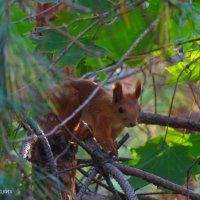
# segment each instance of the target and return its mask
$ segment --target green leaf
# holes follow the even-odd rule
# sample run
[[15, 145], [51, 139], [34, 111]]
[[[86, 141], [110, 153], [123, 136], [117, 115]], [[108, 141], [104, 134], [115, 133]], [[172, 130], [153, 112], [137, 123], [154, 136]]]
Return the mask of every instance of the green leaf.
[[47, 30], [49, 29], [42, 31], [41, 30], [42, 36], [40, 36], [33, 38], [33, 40], [37, 46], [37, 49], [42, 52], [50, 52], [61, 51], [69, 42], [69, 40], [62, 34], [55, 30]]
[[200, 9], [196, 7], [189, 3], [183, 3], [178, 6], [174, 7], [172, 14], [172, 16], [170, 16], [171, 28], [170, 30], [171, 36], [173, 40], [178, 38], [185, 37], [189, 35], [193, 34], [198, 30], [200, 29], [200, 18], [199, 13]]
[[186, 55], [188, 59], [186, 61], [182, 62], [180, 62], [172, 66], [166, 68], [167, 71], [171, 74], [173, 75], [168, 78], [168, 83], [170, 84], [174, 84], [176, 83], [180, 73], [182, 73], [181, 77], [179, 78], [178, 83], [183, 83], [189, 80], [192, 82], [197, 82], [200, 78], [200, 69], [199, 64], [200, 66], [200, 60], [197, 61], [191, 65], [183, 71], [183, 70], [190, 62], [194, 60], [198, 57], [200, 56], [200, 55], [199, 51], [194, 51], [191, 53], [187, 53]]
[[104, 1], [98, 0], [95, 1], [91, 0], [77, 0], [76, 3], [84, 6], [90, 8], [93, 13], [100, 13], [110, 10], [112, 8], [112, 4], [108, 1]]
[[14, 6], [11, 6], [11, 11], [10, 9], [11, 17], [11, 22], [10, 26], [14, 28], [24, 39], [27, 43], [30, 42], [29, 38], [26, 36], [29, 36], [31, 31], [33, 30], [34, 26], [34, 22], [31, 22], [28, 20], [29, 14], [23, 11], [18, 7], [16, 5], [12, 5]]
[[[197, 145], [200, 139], [199, 135], [195, 138], [193, 138], [193, 135], [188, 135], [184, 137], [181, 133], [170, 129], [167, 136], [166, 144], [163, 145], [163, 140], [161, 136], [152, 139], [148, 141], [142, 146], [132, 150], [134, 156], [137, 155], [136, 161], [132, 161], [128, 162], [128, 166], [133, 166], [146, 171], [154, 174], [181, 185], [184, 184], [188, 169], [191, 167], [194, 161], [194, 156], [198, 156], [200, 152], [197, 148]], [[140, 180], [132, 177], [131, 176], [130, 181], [135, 187], [140, 187], [145, 183]], [[200, 174], [200, 168], [197, 168], [195, 172]]]
[[90, 71], [92, 71], [92, 66], [87, 65], [86, 62], [85, 58], [82, 58], [78, 64], [76, 68], [76, 73], [78, 77], [79, 77]]
[[100, 76], [98, 76], [100, 81], [104, 81], [106, 79], [107, 75], [105, 72], [100, 72], [99, 75]]
[[188, 141], [191, 145], [190, 150], [189, 148], [189, 152], [192, 157], [198, 159], [196, 158], [200, 158], [200, 150], [199, 146], [200, 142], [200, 135], [191, 134], [188, 140]]

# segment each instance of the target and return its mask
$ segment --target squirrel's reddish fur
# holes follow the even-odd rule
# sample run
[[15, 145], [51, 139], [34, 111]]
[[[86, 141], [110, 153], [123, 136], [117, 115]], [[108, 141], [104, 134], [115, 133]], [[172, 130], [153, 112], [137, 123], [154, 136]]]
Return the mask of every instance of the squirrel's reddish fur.
[[[125, 127], [131, 127], [135, 125], [140, 111], [140, 106], [138, 102], [139, 97], [141, 92], [141, 85], [140, 81], [137, 81], [134, 93], [123, 94], [122, 86], [120, 82], [116, 82], [113, 89], [112, 93], [108, 92], [102, 86], [97, 93], [85, 107], [71, 120], [67, 124], [71, 131], [75, 132], [80, 139], [85, 138], [87, 132], [84, 126], [80, 126], [81, 121], [86, 122], [91, 129], [94, 136], [99, 144], [107, 151], [111, 151], [112, 153], [116, 153], [116, 148], [115, 141], [116, 137], [120, 134]], [[49, 95], [56, 109], [58, 117], [63, 120], [67, 117], [80, 105], [87, 99], [97, 86], [97, 84], [91, 81], [87, 80], [73, 80], [62, 84], [49, 91]]]

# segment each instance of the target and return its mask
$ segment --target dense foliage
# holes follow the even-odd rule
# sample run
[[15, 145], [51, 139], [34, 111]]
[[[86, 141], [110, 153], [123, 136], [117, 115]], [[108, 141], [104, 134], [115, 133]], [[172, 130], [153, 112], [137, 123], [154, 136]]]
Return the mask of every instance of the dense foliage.
[[[159, 22], [141, 39], [136, 47], [126, 56], [107, 82], [111, 83], [118, 79], [125, 80], [129, 83], [136, 78], [143, 81], [143, 88], [141, 100], [142, 111], [189, 118], [200, 123], [200, 54], [199, 50], [200, 40], [200, 0], [187, 1], [175, 0], [162, 1], [158, 0], [109, 0], [98, 1], [87, 0], [65, 1], [66, 5], [56, 0], [39, 0], [35, 1], [23, 0], [6, 0], [0, 2], [1, 23], [0, 34], [0, 123], [1, 136], [0, 143], [1, 148], [0, 153], [1, 157], [0, 172], [0, 190], [9, 189], [13, 194], [2, 194], [5, 198], [13, 195], [20, 199], [26, 199], [28, 185], [27, 179], [33, 183], [37, 181], [20, 175], [22, 170], [26, 171], [27, 176], [31, 176], [31, 164], [19, 158], [19, 153], [22, 143], [20, 139], [26, 136], [24, 129], [18, 127], [14, 113], [22, 113], [34, 117], [45, 110], [45, 105], [37, 99], [35, 93], [36, 89], [41, 95], [45, 94], [46, 90], [67, 77], [84, 77], [99, 81], [107, 80], [112, 69], [132, 45], [156, 18]], [[177, 129], [152, 125], [140, 124], [132, 129], [127, 129], [123, 132], [129, 132], [131, 137], [119, 151], [120, 157], [127, 157], [132, 159], [125, 164], [153, 173], [183, 186], [188, 180], [193, 190], [200, 193], [200, 169], [199, 165], [200, 149], [200, 136], [198, 132], [192, 132], [191, 130]], [[138, 193], [157, 191], [163, 191], [162, 188], [157, 188], [138, 178], [132, 177], [128, 179], [134, 188], [139, 188]], [[38, 4], [43, 5], [48, 4], [55, 9], [50, 12], [38, 9]], [[79, 158], [89, 158], [81, 148], [78, 153]], [[37, 194], [43, 195], [42, 189], [37, 188]], [[78, 178], [81, 179], [81, 175], [77, 174]]]

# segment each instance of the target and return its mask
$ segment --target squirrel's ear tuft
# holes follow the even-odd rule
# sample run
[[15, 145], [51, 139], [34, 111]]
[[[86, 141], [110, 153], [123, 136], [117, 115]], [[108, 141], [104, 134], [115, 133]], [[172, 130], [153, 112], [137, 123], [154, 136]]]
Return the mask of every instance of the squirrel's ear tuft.
[[134, 96], [138, 99], [141, 93], [141, 81], [139, 80], [137, 80], [135, 88]]
[[114, 84], [113, 93], [113, 103], [117, 103], [121, 101], [123, 99], [123, 95], [122, 86], [120, 82], [118, 81]]

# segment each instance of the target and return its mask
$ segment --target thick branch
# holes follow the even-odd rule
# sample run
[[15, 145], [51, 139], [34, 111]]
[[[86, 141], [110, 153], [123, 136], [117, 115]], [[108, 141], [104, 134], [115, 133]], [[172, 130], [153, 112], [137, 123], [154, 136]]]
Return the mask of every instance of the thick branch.
[[125, 193], [128, 199], [132, 200], [136, 200], [138, 199], [134, 192], [133, 188], [130, 185], [123, 175], [112, 163], [113, 162], [111, 157], [102, 151], [94, 140], [95, 139], [90, 138], [85, 141], [85, 142], [88, 149], [90, 149], [90, 151], [94, 153], [91, 154], [93, 160], [94, 166], [96, 166], [102, 168], [105, 172], [106, 173], [111, 174], [113, 177], [119, 184]]
[[115, 188], [109, 176], [110, 175], [108, 175], [104, 173], [103, 174], [104, 178], [107, 184], [111, 190], [115, 199], [118, 200], [122, 200], [118, 192]]
[[60, 182], [58, 176], [56, 167], [54, 161], [54, 157], [49, 143], [44, 133], [37, 123], [31, 118], [27, 118], [27, 123], [33, 130], [37, 136], [42, 136], [44, 137], [39, 137], [38, 140], [43, 146], [46, 155], [47, 163], [48, 161], [49, 168], [51, 172], [55, 177], [55, 183], [56, 199], [58, 200], [62, 199], [61, 195], [61, 191]]
[[160, 186], [168, 189], [172, 191], [176, 192], [185, 196], [187, 196], [194, 200], [199, 200], [200, 198], [200, 194], [194, 193], [194, 192], [174, 183], [171, 182], [162, 178], [147, 172], [143, 171], [139, 169], [130, 167], [120, 164], [115, 164], [115, 166], [119, 168], [124, 174], [141, 178], [158, 186]]
[[130, 185], [129, 183], [124, 177], [120, 170], [113, 165], [114, 164], [109, 163], [105, 163], [103, 166], [103, 169], [108, 173], [112, 175], [114, 179], [118, 182], [120, 186], [123, 190], [126, 195], [127, 199], [130, 200], [138, 200], [138, 198], [133, 189]]
[[177, 117], [170, 117], [162, 115], [149, 113], [145, 113], [141, 112], [138, 119], [138, 122], [144, 124], [150, 124], [154, 125], [167, 126], [175, 128], [181, 128], [200, 132], [200, 123], [197, 122], [193, 120], [185, 118]]

